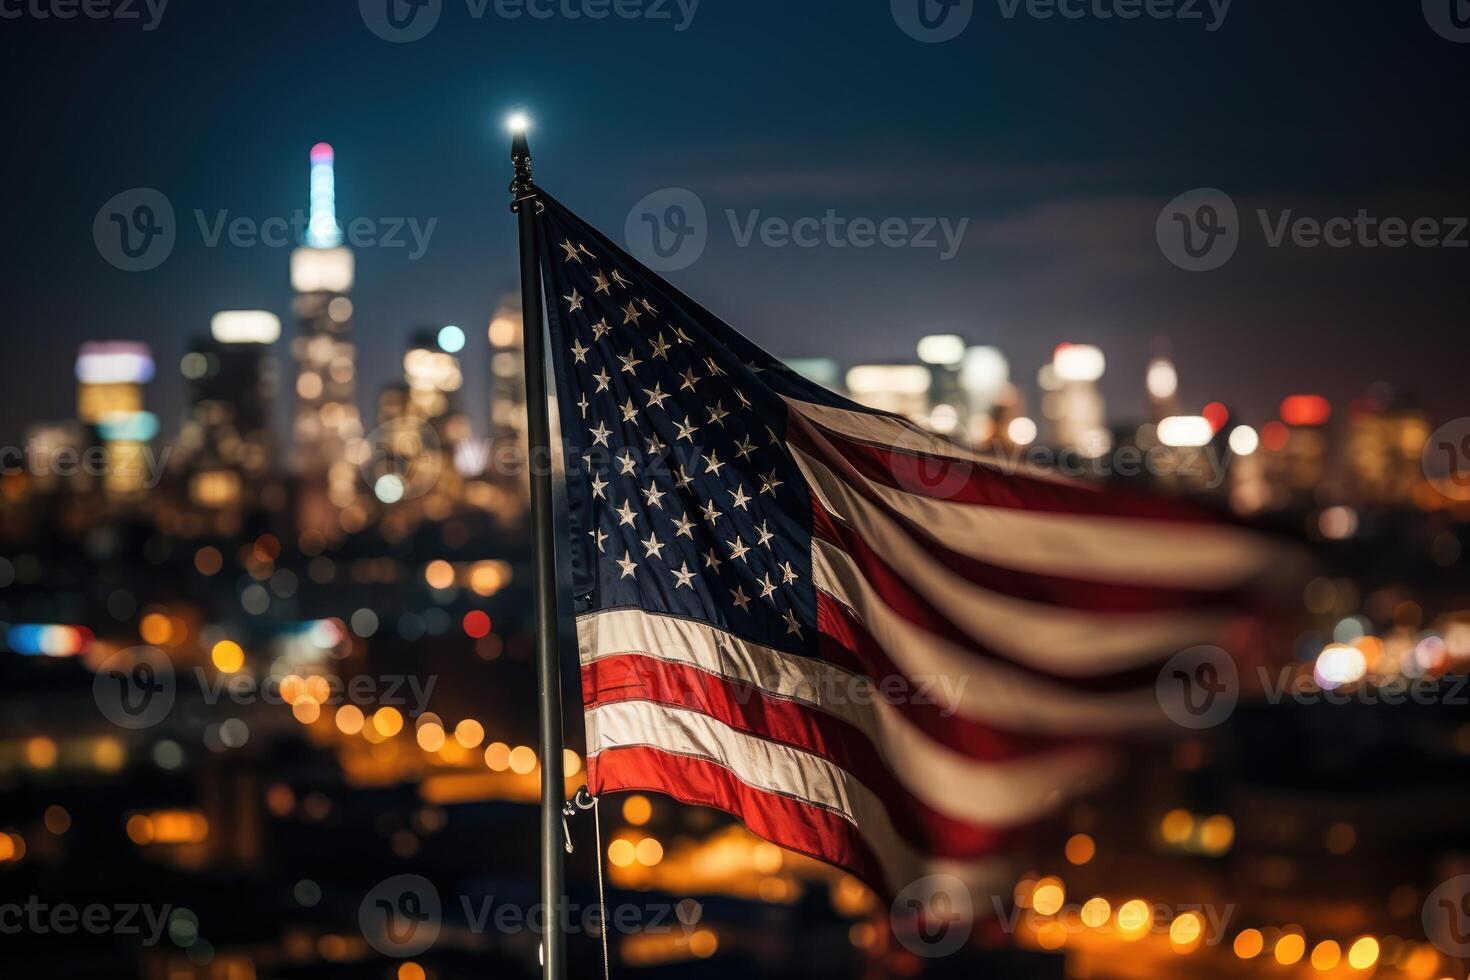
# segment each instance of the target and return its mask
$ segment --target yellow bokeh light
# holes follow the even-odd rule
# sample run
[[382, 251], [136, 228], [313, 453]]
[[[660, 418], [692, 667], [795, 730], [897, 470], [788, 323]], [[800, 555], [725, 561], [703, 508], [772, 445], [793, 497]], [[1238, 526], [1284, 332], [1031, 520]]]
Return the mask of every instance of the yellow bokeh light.
[[233, 673], [240, 670], [244, 664], [244, 652], [239, 644], [231, 640], [221, 640], [214, 645], [211, 651], [211, 660], [217, 669], [226, 673]]
[[1032, 908], [1040, 915], [1054, 915], [1061, 907], [1065, 899], [1065, 891], [1060, 881], [1054, 878], [1046, 878], [1039, 882], [1032, 894]]
[[313, 724], [320, 716], [320, 703], [308, 695], [303, 695], [292, 704], [292, 713], [296, 720], [303, 724]]
[[1260, 954], [1264, 947], [1264, 940], [1261, 932], [1253, 928], [1248, 928], [1239, 933], [1235, 938], [1233, 945], [1233, 949], [1236, 956], [1242, 959], [1251, 959]]
[[455, 577], [455, 570], [449, 562], [442, 559], [437, 559], [426, 566], [424, 576], [427, 583], [430, 587], [440, 590], [447, 589], [454, 585]]
[[482, 742], [484, 738], [484, 728], [478, 720], [466, 718], [457, 723], [454, 730], [454, 736], [457, 743], [467, 749], [477, 748]]
[[636, 860], [636, 849], [634, 844], [626, 839], [619, 839], [614, 841], [609, 845], [607, 853], [608, 859], [613, 866], [621, 868], [631, 866]]
[[1042, 923], [1037, 929], [1036, 938], [1038, 945], [1047, 950], [1056, 950], [1062, 948], [1067, 942], [1067, 929], [1063, 924], [1054, 920]]
[[689, 943], [690, 952], [695, 956], [702, 959], [712, 956], [718, 950], [718, 940], [716, 934], [711, 930], [702, 928], [697, 930], [690, 938]]
[[1180, 844], [1186, 842], [1193, 830], [1194, 824], [1193, 816], [1187, 811], [1182, 809], [1168, 811], [1162, 819], [1160, 829], [1162, 837], [1166, 842], [1173, 844]]
[[1099, 928], [1107, 923], [1111, 915], [1111, 907], [1107, 900], [1101, 897], [1092, 897], [1081, 907], [1081, 919], [1084, 925], [1090, 928]]
[[382, 736], [391, 737], [396, 735], [403, 729], [403, 716], [395, 707], [385, 706], [375, 712], [372, 719], [373, 726]]
[[415, 962], [409, 961], [400, 964], [396, 972], [397, 980], [425, 980], [426, 974], [424, 968]]
[[365, 720], [361, 709], [352, 704], [346, 704], [337, 710], [334, 718], [337, 727], [343, 734], [354, 735], [362, 730]]
[[1273, 953], [1274, 957], [1279, 964], [1288, 966], [1297, 963], [1305, 953], [1305, 941], [1302, 936], [1294, 933], [1290, 933], [1283, 936], [1277, 941]]
[[1199, 829], [1201, 847], [1207, 854], [1218, 855], [1228, 851], [1233, 843], [1235, 830], [1232, 818], [1224, 815], [1214, 815], [1204, 820]]
[[1068, 861], [1075, 865], [1085, 865], [1095, 856], [1096, 848], [1093, 838], [1089, 834], [1078, 833], [1067, 840], [1065, 847], [1065, 855]]
[[58, 744], [52, 739], [45, 736], [36, 736], [26, 740], [24, 750], [26, 762], [33, 768], [42, 769], [48, 769], [56, 763], [59, 753]]
[[444, 746], [446, 739], [444, 731], [440, 725], [433, 723], [429, 723], [418, 728], [416, 732], [416, 739], [420, 748], [426, 752], [435, 752]]
[[1338, 964], [1341, 958], [1341, 949], [1338, 943], [1332, 940], [1324, 940], [1315, 946], [1310, 957], [1310, 963], [1316, 970], [1324, 972], [1334, 969]]
[[509, 766], [511, 771], [519, 775], [525, 775], [530, 773], [536, 768], [537, 760], [534, 750], [527, 746], [521, 745], [511, 750], [509, 757]]
[[170, 643], [173, 637], [174, 629], [173, 624], [169, 617], [162, 613], [152, 612], [147, 614], [141, 619], [139, 627], [139, 634], [145, 643], [157, 646], [166, 645]]
[[1194, 912], [1186, 911], [1180, 915], [1170, 924], [1169, 933], [1170, 942], [1177, 947], [1188, 947], [1198, 942], [1201, 937], [1203, 930], [1200, 917]]
[[1378, 941], [1370, 936], [1364, 936], [1355, 941], [1349, 949], [1348, 957], [1349, 965], [1356, 969], [1364, 970], [1373, 966], [1378, 960], [1380, 949]]
[[662, 860], [664, 851], [660, 842], [653, 838], [644, 838], [635, 846], [635, 856], [638, 863], [651, 867], [655, 866]]
[[281, 698], [288, 704], [292, 704], [305, 693], [305, 681], [299, 675], [291, 674], [282, 678], [279, 687]]
[[505, 772], [509, 767], [510, 747], [502, 742], [495, 742], [486, 747], [484, 754], [485, 762], [488, 768], [496, 772]]
[[637, 826], [645, 825], [652, 817], [652, 804], [648, 798], [640, 794], [635, 794], [628, 797], [623, 803], [622, 812], [623, 819], [628, 823]]
[[1116, 918], [1119, 930], [1127, 938], [1138, 938], [1152, 926], [1153, 914], [1149, 905], [1141, 899], [1131, 899], [1118, 908]]

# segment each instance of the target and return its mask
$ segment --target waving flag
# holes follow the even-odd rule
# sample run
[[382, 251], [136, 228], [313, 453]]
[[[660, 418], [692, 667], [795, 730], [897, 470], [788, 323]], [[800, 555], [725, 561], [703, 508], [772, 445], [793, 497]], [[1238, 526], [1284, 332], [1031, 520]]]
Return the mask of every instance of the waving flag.
[[968, 453], [896, 417], [863, 408], [803, 380], [544, 194], [540, 248], [567, 476], [590, 790], [647, 790], [727, 811], [773, 843], [837, 864], [888, 895], [934, 868], [973, 866], [1024, 827], [1107, 774], [1099, 738], [1159, 718], [1153, 686], [1161, 659], [1210, 635], [1229, 613], [1224, 600], [1269, 558], [1255, 538], [1182, 505], [1109, 493]]

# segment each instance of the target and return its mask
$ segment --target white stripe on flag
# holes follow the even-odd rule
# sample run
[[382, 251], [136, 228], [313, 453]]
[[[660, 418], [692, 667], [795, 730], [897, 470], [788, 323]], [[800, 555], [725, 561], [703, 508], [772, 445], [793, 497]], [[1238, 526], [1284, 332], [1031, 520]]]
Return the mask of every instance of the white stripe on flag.
[[[909, 792], [940, 813], [975, 824], [1000, 828], [1042, 817], [1063, 798], [1096, 786], [1106, 775], [1109, 755], [1099, 748], [1081, 747], [1024, 756], [1004, 762], [984, 762], [965, 757], [922, 733], [887, 701], [866, 695], [854, 687], [855, 678], [846, 671], [747, 641], [702, 623], [634, 610], [611, 610], [579, 616], [578, 631], [583, 664], [613, 656], [658, 651], [652, 658], [686, 665], [802, 703], [845, 720], [869, 736], [896, 778]], [[948, 678], [936, 688], [963, 690], [974, 678]]]
[[1066, 735], [1090, 735], [1112, 733], [1157, 724], [1163, 720], [1152, 689], [1113, 693], [1073, 690], [1026, 674], [1024, 670], [989, 661], [899, 616], [880, 598], [842, 550], [816, 539], [813, 546], [813, 570], [816, 587], [847, 607], [906, 676], [968, 676], [970, 680], [959, 693], [959, 711], [1005, 730]]
[[647, 746], [667, 752], [706, 760], [729, 770], [735, 777], [755, 789], [778, 794], [834, 812], [854, 825], [876, 855], [888, 879], [902, 887], [922, 865], [922, 859], [896, 833], [881, 802], [861, 782], [828, 761], [811, 754], [738, 732], [713, 718], [694, 711], [639, 701], [626, 701], [595, 706], [586, 712], [587, 752], [590, 758], [607, 749], [631, 746]]
[[[947, 546], [963, 554], [1001, 566], [1052, 575], [1123, 583], [1162, 585], [1205, 590], [1231, 587], [1267, 569], [1273, 550], [1248, 532], [1223, 527], [1089, 515], [1038, 512], [937, 499], [908, 493], [853, 475], [899, 514], [932, 531]], [[788, 445], [812, 483], [821, 487], [824, 498], [836, 504], [842, 481], [821, 462]], [[858, 493], [843, 487], [843, 498], [858, 498]], [[828, 508], [841, 515], [846, 509]]]

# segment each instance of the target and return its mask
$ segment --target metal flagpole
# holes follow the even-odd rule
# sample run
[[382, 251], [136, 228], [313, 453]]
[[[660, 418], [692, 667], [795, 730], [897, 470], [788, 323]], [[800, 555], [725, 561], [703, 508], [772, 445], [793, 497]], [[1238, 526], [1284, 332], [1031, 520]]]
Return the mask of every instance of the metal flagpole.
[[545, 915], [542, 952], [544, 980], [562, 980], [565, 975], [565, 945], [561, 919], [565, 901], [561, 815], [564, 802], [563, 737], [554, 545], [552, 484], [541, 279], [535, 218], [542, 208], [531, 175], [531, 159], [523, 119], [513, 127], [512, 159], [514, 171], [512, 210], [518, 214], [528, 439], [537, 626], [537, 656], [540, 726], [541, 798], [540, 831], [542, 903]]

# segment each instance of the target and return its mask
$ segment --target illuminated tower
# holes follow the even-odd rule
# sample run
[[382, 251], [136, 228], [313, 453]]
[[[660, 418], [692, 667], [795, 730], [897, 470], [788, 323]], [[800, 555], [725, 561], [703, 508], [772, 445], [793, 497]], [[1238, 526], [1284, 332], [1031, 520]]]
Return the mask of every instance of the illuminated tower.
[[356, 385], [355, 348], [350, 338], [353, 307], [348, 295], [354, 280], [354, 257], [343, 245], [335, 208], [334, 152], [331, 146], [321, 142], [310, 150], [310, 214], [303, 246], [292, 251], [290, 269], [299, 330], [291, 345], [296, 369], [296, 407], [293, 421], [294, 471], [300, 482], [297, 515], [301, 527], [315, 528], [329, 534], [355, 523], [341, 512], [357, 508], [358, 472], [350, 456], [360, 450], [363, 429], [355, 401]]
[[159, 428], [156, 417], [144, 409], [144, 389], [156, 372], [150, 348], [140, 341], [87, 342], [80, 348], [75, 367], [75, 375], [78, 382], [78, 419], [93, 429], [105, 455], [102, 485], [107, 496], [122, 499], [136, 497], [149, 487], [154, 462], [149, 444]]
[[282, 324], [274, 314], [258, 310], [235, 310], [218, 312], [211, 320], [211, 339], [196, 344], [180, 364], [189, 385], [191, 409], [182, 429], [181, 447], [188, 455], [189, 497], [196, 510], [218, 516], [220, 533], [235, 531], [244, 512], [259, 504], [271, 476], [274, 449], [270, 428], [270, 405], [276, 386], [274, 365], [268, 356], [269, 345], [279, 338]]

